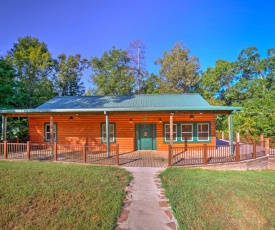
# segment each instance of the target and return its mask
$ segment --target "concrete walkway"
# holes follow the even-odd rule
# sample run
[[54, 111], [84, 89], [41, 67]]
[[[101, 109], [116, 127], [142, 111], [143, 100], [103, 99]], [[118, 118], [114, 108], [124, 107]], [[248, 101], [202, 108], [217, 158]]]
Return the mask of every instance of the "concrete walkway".
[[124, 207], [122, 211], [121, 215], [118, 221], [116, 230], [128, 229], [133, 230], [166, 230], [177, 229], [177, 224], [175, 219], [172, 214], [168, 203], [163, 190], [161, 187], [160, 179], [157, 178], [157, 175], [165, 168], [139, 167], [125, 167], [126, 170], [130, 172], [133, 176], [133, 180], [127, 189], [127, 198], [124, 203]]

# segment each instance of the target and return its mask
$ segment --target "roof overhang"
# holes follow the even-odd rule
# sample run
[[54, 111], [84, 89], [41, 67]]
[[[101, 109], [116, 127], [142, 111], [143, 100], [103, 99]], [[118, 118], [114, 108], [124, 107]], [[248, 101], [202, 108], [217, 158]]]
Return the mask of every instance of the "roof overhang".
[[86, 113], [84, 114], [89, 114], [105, 112], [175, 112], [198, 113], [203, 112], [207, 113], [224, 114], [228, 114], [237, 111], [239, 111], [243, 108], [239, 107], [214, 106], [198, 106], [200, 107], [193, 106], [188, 107], [167, 107], [163, 108], [155, 107], [141, 107], [119, 108], [97, 108], [75, 109], [18, 109], [4, 110], [0, 110], [0, 115], [22, 116], [50, 114], [70, 114], [74, 113], [81, 114]]

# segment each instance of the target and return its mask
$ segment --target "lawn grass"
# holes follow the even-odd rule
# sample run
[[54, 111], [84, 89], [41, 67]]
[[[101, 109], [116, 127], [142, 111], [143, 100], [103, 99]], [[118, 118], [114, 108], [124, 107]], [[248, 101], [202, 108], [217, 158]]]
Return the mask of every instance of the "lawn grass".
[[126, 192], [122, 189], [129, 183], [130, 175], [125, 170], [115, 167], [65, 164], [40, 162], [16, 162], [0, 161], [0, 229], [109, 229], [114, 229], [121, 210], [123, 200]]
[[180, 229], [271, 229], [275, 229], [275, 171], [218, 171], [198, 169], [170, 168], [161, 173], [160, 176], [165, 192], [179, 225]]

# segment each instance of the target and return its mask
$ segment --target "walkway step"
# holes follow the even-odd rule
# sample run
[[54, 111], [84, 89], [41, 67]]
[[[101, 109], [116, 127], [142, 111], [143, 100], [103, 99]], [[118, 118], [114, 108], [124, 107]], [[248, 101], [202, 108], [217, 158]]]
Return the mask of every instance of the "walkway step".
[[159, 178], [157, 177], [160, 172], [164, 170], [164, 168], [138, 167], [126, 167], [124, 168], [133, 175], [133, 179], [129, 187], [126, 188], [127, 192], [127, 199], [124, 203], [124, 206], [120, 217], [118, 221], [116, 230], [128, 229], [135, 230], [172, 230], [170, 229], [177, 230], [177, 223], [173, 215], [167, 200], [161, 187], [161, 183]]

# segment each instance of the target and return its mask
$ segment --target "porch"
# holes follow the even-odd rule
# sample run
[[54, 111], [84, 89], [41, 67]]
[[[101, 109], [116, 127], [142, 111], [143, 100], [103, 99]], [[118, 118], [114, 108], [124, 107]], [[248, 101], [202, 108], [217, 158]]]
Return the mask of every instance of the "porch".
[[141, 151], [136, 151], [125, 153], [120, 154], [119, 157], [119, 162], [120, 166], [127, 167], [151, 167], [166, 168], [168, 163], [168, 153], [167, 151], [163, 151], [143, 150], [139, 150]]
[[119, 145], [111, 146], [108, 152], [105, 145], [99, 145], [89, 146], [84, 144], [82, 145], [66, 145], [58, 144], [55, 142], [53, 146], [49, 143], [45, 144], [37, 144], [29, 142], [25, 143], [12, 143], [4, 142], [0, 144], [0, 159], [19, 160], [55, 161], [78, 163], [110, 165], [119, 165], [125, 167], [167, 167], [168, 161], [168, 152], [166, 151], [143, 150], [128, 152], [119, 152]]
[[52, 146], [50, 143], [44, 144], [37, 144], [29, 142], [25, 143], [9, 143], [6, 141], [0, 144], [0, 159], [21, 160], [54, 161], [78, 163], [109, 165], [114, 165], [126, 167], [156, 167], [179, 166], [204, 165], [222, 163], [227, 163], [238, 162], [260, 158], [267, 155], [275, 155], [275, 150], [273, 147], [273, 142], [267, 139], [263, 142], [256, 142], [243, 144], [238, 142], [230, 146], [228, 142], [216, 142], [220, 145], [212, 146], [208, 146], [205, 144], [201, 146], [193, 147], [188, 146], [178, 147], [171, 146], [165, 151], [143, 150], [126, 152], [119, 149], [119, 145], [110, 146], [108, 152], [106, 145], [96, 145], [90, 146], [85, 144], [79, 145], [70, 145], [58, 144], [56, 141]]

